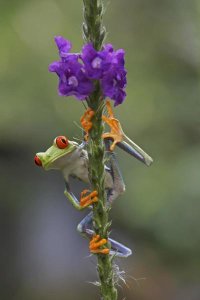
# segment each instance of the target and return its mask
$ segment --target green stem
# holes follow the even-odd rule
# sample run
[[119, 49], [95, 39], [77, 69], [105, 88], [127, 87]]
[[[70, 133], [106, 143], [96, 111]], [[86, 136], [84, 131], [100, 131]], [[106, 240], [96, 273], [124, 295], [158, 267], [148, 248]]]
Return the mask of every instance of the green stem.
[[[92, 120], [93, 126], [89, 133], [88, 149], [89, 163], [89, 177], [93, 190], [97, 190], [99, 199], [98, 203], [93, 205], [93, 224], [95, 233], [100, 235], [103, 238], [108, 238], [109, 234], [109, 209], [107, 206], [107, 197], [105, 191], [105, 187], [104, 183], [105, 179], [104, 169], [105, 155], [104, 143], [102, 139], [103, 127], [102, 119], [103, 107], [102, 103], [103, 97], [98, 80], [95, 84], [95, 89], [94, 91], [87, 100], [88, 106], [94, 110], [95, 114]], [[101, 50], [106, 34], [105, 28], [102, 24], [102, 20], [104, 9], [102, 0], [83, 0], [84, 8], [84, 14], [83, 33], [86, 43], [91, 42], [96, 50]], [[109, 255], [101, 254], [97, 254], [98, 265], [97, 269], [101, 286], [100, 285], [102, 300], [117, 300], [117, 291], [115, 287], [114, 274], [112, 264], [112, 259]]]

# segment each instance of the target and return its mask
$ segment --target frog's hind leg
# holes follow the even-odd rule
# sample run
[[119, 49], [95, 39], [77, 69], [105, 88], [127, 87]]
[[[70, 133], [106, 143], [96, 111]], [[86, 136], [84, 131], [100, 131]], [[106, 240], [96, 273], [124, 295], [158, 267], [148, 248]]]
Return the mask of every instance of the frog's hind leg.
[[111, 245], [110, 255], [114, 255], [118, 257], [125, 257], [125, 258], [131, 255], [132, 254], [132, 250], [124, 245], [110, 238], [108, 239]]
[[[91, 240], [94, 236], [94, 229], [93, 231], [92, 226], [93, 221], [92, 219], [93, 213], [91, 212], [78, 224], [77, 229], [79, 233], [88, 238]], [[108, 240], [111, 246], [111, 248], [109, 252], [110, 255], [114, 255], [118, 257], [127, 257], [131, 255], [132, 253], [131, 249], [128, 248], [122, 244], [110, 238]]]
[[110, 141], [108, 140], [104, 140], [108, 156], [110, 166], [110, 170], [105, 170], [110, 173], [113, 181], [113, 185], [112, 189], [108, 191], [108, 202], [111, 203], [123, 193], [125, 192], [125, 186], [123, 178], [119, 168], [115, 153], [110, 151]]

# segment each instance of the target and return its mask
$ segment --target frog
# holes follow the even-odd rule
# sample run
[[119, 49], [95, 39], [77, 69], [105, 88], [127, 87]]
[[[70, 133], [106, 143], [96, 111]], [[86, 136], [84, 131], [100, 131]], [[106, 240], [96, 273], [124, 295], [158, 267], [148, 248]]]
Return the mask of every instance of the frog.
[[[46, 151], [36, 153], [35, 158], [35, 162], [37, 166], [43, 167], [44, 170], [52, 170], [52, 169], [61, 171], [65, 184], [65, 189], [64, 193], [76, 210], [82, 211], [87, 208], [92, 209], [92, 205], [98, 202], [98, 195], [97, 191], [91, 191], [87, 189], [82, 190], [79, 201], [71, 190], [70, 183], [70, 177], [76, 178], [86, 184], [90, 184], [88, 166], [89, 168], [89, 162], [87, 150], [87, 147], [89, 132], [92, 126], [91, 120], [95, 114], [89, 109], [81, 119], [85, 130], [83, 133], [84, 139], [80, 144], [75, 141], [69, 139], [64, 135], [59, 136], [54, 139], [52, 144]], [[107, 197], [106, 206], [111, 206], [114, 201], [125, 192], [125, 186], [123, 178], [119, 168], [114, 148], [116, 146], [148, 166], [153, 162], [152, 158], [143, 150], [124, 134], [119, 121], [115, 119], [109, 103], [107, 101], [107, 107], [109, 116], [102, 116], [103, 120], [111, 127], [111, 133], [104, 133], [102, 137], [105, 143], [107, 163], [104, 164], [105, 176], [105, 189]], [[89, 243], [90, 252], [94, 254], [108, 254], [120, 257], [127, 257], [132, 254], [132, 250], [119, 242], [110, 238], [104, 239], [94, 233], [93, 222], [93, 213], [92, 211], [78, 224], [77, 229], [79, 233], [90, 239], [90, 245]], [[110, 247], [104, 246], [109, 242]]]

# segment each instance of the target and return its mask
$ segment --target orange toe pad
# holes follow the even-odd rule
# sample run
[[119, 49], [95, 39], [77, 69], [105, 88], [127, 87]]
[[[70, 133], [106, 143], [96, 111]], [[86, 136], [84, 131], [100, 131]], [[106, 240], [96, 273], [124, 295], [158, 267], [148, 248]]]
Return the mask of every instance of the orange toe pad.
[[109, 248], [103, 248], [103, 249], [99, 247], [101, 247], [108, 243], [107, 239], [101, 239], [100, 235], [94, 235], [91, 241], [90, 240], [89, 248], [91, 253], [98, 254], [109, 254], [110, 250]]
[[[88, 193], [91, 191], [87, 190], [83, 190], [81, 193], [80, 202], [80, 206], [85, 207], [86, 207], [96, 202], [98, 202], [98, 192], [96, 191], [92, 191], [94, 192]], [[87, 195], [85, 194], [90, 193]]]

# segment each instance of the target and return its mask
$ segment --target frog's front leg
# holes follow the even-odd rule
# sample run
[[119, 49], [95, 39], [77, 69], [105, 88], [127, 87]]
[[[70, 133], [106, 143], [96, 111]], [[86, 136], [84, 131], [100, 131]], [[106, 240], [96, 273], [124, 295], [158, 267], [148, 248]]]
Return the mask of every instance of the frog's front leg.
[[106, 104], [107, 109], [108, 113], [108, 116], [103, 115], [102, 118], [103, 121], [108, 124], [111, 129], [111, 131], [103, 134], [102, 137], [105, 139], [109, 139], [113, 141], [112, 145], [110, 146], [110, 150], [113, 151], [116, 145], [122, 149], [126, 152], [133, 156], [144, 163], [148, 166], [153, 162], [152, 158], [127, 136], [124, 132], [118, 119], [115, 118], [112, 109], [111, 105], [109, 101], [107, 101]]
[[[94, 203], [96, 203], [98, 200], [98, 195], [97, 191], [94, 191], [88, 194], [89, 191], [87, 190], [82, 191], [80, 199], [80, 201], [79, 202], [75, 195], [71, 192], [69, 184], [66, 180], [65, 182], [66, 188], [64, 192], [65, 195], [76, 209], [78, 210], [82, 210], [87, 207]], [[89, 195], [86, 195], [87, 194]]]

